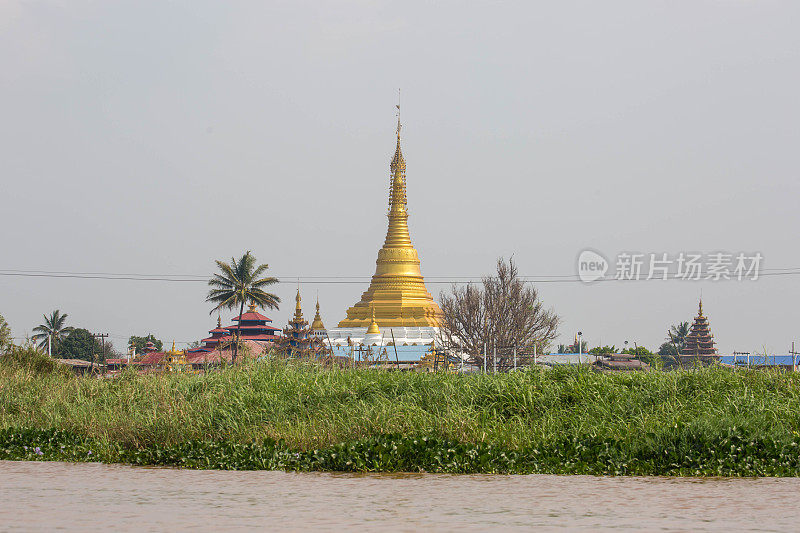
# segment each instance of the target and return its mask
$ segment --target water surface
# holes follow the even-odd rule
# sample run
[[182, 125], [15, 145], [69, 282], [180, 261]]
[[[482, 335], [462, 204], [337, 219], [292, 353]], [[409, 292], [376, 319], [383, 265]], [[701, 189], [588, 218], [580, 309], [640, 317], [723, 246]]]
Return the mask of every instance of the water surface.
[[0, 531], [50, 531], [59, 529], [89, 531], [161, 531], [274, 529], [285, 530], [364, 528], [375, 531], [457, 530], [461, 531], [506, 530], [536, 530], [695, 531], [797, 531], [800, 479], [714, 479], [557, 476], [536, 475], [522, 476], [405, 474], [376, 474], [364, 475], [313, 473], [205, 471], [133, 467], [117, 465], [0, 461]]

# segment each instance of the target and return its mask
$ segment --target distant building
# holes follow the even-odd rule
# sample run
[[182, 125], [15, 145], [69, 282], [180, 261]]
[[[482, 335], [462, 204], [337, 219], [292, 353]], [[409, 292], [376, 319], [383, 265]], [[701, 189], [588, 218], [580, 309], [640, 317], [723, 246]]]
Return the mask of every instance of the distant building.
[[708, 318], [703, 315], [702, 298], [699, 303], [699, 307], [698, 314], [695, 318], [690, 330], [690, 333], [686, 336], [684, 346], [681, 352], [681, 356], [697, 356], [716, 357], [717, 353], [714, 340], [710, 330]]
[[[300, 292], [298, 288], [296, 296], [296, 304], [294, 316], [288, 321], [288, 325], [283, 331], [283, 336], [278, 340], [276, 344], [279, 350], [286, 356], [293, 357], [316, 356], [320, 351], [324, 351], [323, 337], [316, 335], [313, 329], [303, 317]], [[324, 332], [324, 327], [319, 316], [319, 305], [317, 302], [317, 315], [315, 319]]]
[[[256, 311], [255, 305], [251, 304], [246, 312], [232, 319], [233, 322], [241, 323], [241, 341], [254, 341], [265, 347], [276, 340], [279, 329], [268, 324], [272, 320]], [[213, 351], [232, 342], [236, 334], [238, 323], [225, 327], [221, 327], [221, 319], [218, 318], [217, 327], [209, 331], [211, 336], [201, 340], [203, 345], [188, 351], [189, 354]]]

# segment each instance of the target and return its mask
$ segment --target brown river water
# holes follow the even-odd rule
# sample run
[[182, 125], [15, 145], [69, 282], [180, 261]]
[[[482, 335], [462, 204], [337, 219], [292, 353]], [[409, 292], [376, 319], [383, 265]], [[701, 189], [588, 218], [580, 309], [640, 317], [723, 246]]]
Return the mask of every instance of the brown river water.
[[565, 530], [602, 531], [800, 531], [800, 478], [778, 479], [695, 479], [529, 475], [525, 476], [402, 474], [354, 474], [206, 471], [133, 467], [118, 465], [0, 461], [0, 531], [142, 531], [337, 530], [355, 528], [373, 531], [404, 531]]

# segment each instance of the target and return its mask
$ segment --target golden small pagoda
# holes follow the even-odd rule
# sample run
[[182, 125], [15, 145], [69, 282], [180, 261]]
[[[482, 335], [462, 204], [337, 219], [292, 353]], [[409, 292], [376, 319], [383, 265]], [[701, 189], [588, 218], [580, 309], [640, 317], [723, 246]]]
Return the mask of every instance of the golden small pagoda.
[[388, 217], [388, 229], [383, 247], [379, 250], [374, 274], [369, 287], [363, 294], [360, 301], [348, 309], [346, 318], [338, 324], [339, 328], [354, 328], [369, 327], [374, 319], [380, 327], [439, 327], [442, 313], [438, 305], [426, 288], [421, 274], [418, 254], [411, 242], [407, 221], [406, 166], [401, 150], [400, 137], [401, 124], [398, 111], [397, 138], [396, 150], [390, 165], [391, 172]]
[[326, 337], [327, 335], [326, 329], [322, 320], [320, 313], [320, 308], [319, 299], [317, 296], [316, 307], [316, 313], [311, 326], [311, 330], [313, 335], [319, 337]]
[[375, 318], [374, 308], [373, 306], [371, 320], [366, 332], [367, 335], [380, 335], [380, 331], [379, 327]]
[[170, 351], [166, 352], [164, 362], [164, 370], [167, 372], [190, 372], [192, 368], [190, 364], [186, 361], [185, 352], [176, 350], [174, 340]]

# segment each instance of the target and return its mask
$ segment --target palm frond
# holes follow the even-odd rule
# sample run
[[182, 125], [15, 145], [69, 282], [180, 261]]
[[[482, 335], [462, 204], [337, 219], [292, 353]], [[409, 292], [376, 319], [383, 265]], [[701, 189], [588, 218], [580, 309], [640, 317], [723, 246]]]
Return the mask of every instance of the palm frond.
[[208, 283], [209, 288], [206, 301], [217, 304], [211, 312], [224, 307], [230, 309], [250, 303], [263, 308], [277, 309], [280, 299], [276, 295], [265, 292], [262, 288], [277, 283], [278, 279], [274, 277], [262, 277], [268, 269], [268, 264], [257, 264], [255, 256], [248, 251], [239, 258], [232, 257], [230, 263], [215, 261], [219, 271], [213, 274]]

